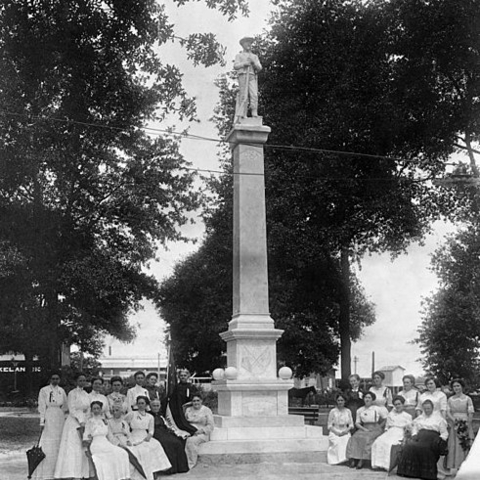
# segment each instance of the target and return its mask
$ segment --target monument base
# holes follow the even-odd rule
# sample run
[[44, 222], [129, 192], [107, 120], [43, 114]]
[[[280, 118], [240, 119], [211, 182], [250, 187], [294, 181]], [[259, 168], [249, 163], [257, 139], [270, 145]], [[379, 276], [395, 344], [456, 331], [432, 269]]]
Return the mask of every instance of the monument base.
[[[328, 437], [324, 435], [321, 427], [303, 425], [304, 419], [300, 416], [288, 416], [247, 418], [236, 417], [235, 419], [215, 416], [216, 425], [221, 424], [234, 425], [225, 427], [216, 427], [212, 433], [210, 441], [200, 446], [199, 453], [201, 462], [212, 464], [261, 463], [275, 461], [308, 462], [325, 462], [328, 445]], [[256, 426], [252, 425], [255, 419]]]

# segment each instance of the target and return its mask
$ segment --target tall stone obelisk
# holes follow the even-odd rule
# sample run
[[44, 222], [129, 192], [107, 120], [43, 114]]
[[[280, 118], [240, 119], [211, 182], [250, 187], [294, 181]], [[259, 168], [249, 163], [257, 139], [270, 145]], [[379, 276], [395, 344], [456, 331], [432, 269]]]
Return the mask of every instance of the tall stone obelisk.
[[233, 157], [234, 189], [233, 260], [233, 314], [227, 331], [221, 334], [227, 345], [227, 367], [224, 379], [213, 382], [218, 394], [218, 413], [215, 417], [215, 429], [211, 436], [211, 441], [201, 446], [200, 454], [206, 456], [224, 454], [257, 455], [264, 454], [314, 453], [326, 450], [326, 443], [322, 441], [322, 428], [305, 426], [303, 416], [288, 415], [288, 390], [294, 385], [291, 379], [281, 379], [277, 375], [276, 342], [283, 332], [275, 327], [269, 311], [266, 223], [263, 144], [267, 141], [270, 128], [262, 125], [261, 117], [246, 117], [234, 126], [227, 138], [231, 146]]

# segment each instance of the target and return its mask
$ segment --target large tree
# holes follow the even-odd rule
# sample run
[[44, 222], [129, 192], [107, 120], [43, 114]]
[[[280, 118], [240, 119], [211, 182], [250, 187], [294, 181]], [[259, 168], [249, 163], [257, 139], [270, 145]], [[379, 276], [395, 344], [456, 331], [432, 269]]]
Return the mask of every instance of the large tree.
[[[75, 0], [64, 2], [45, 0], [13, 0], [0, 5], [0, 120], [0, 351], [24, 352], [28, 360], [37, 355], [49, 367], [58, 366], [60, 343], [78, 343], [85, 352], [98, 352], [100, 334], [107, 332], [123, 339], [131, 339], [134, 332], [128, 320], [129, 312], [139, 308], [141, 298], [154, 298], [157, 281], [142, 268], [155, 254], [157, 246], [165, 241], [182, 239], [179, 228], [187, 219], [186, 213], [198, 207], [200, 198], [193, 188], [193, 177], [175, 142], [155, 135], [147, 135], [143, 128], [149, 120], [161, 121], [167, 113], [191, 120], [195, 114], [195, 106], [182, 87], [178, 66], [163, 63], [157, 49], [177, 37], [163, 7], [153, 0]], [[221, 60], [221, 49], [211, 34], [194, 34], [180, 40], [193, 62], [207, 65]], [[218, 8], [230, 17], [246, 9], [244, 0], [210, 0], [207, 6]]]
[[426, 369], [439, 376], [442, 382], [446, 383], [456, 376], [460, 376], [466, 379], [474, 386], [478, 386], [478, 376], [480, 371], [480, 227], [477, 220], [450, 237], [445, 245], [439, 248], [432, 259], [432, 265], [440, 280], [440, 289], [425, 301], [424, 317], [420, 327], [417, 341], [421, 347], [423, 355], [423, 364]]

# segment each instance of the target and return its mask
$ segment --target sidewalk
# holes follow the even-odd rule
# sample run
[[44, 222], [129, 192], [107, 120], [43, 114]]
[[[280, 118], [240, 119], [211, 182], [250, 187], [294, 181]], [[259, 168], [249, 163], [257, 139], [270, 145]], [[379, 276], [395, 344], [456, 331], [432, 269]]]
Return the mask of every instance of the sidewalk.
[[[227, 465], [212, 466], [200, 463], [188, 473], [162, 477], [163, 479], [182, 480], [273, 480], [320, 480], [369, 480], [402, 480], [395, 475], [387, 476], [387, 472], [377, 472], [367, 469], [357, 470], [342, 466], [331, 466], [321, 463], [307, 463], [303, 464], [295, 463], [272, 464], [274, 463]], [[13, 453], [0, 455], [0, 480], [25, 480], [27, 473], [26, 453]]]

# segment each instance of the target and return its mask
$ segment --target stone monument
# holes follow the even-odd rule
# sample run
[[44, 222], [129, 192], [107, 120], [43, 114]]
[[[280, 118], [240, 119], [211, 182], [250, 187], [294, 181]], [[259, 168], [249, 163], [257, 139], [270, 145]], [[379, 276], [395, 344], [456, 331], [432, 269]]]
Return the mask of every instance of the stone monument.
[[211, 436], [211, 440], [200, 447], [200, 457], [241, 454], [244, 460], [247, 454], [257, 459], [265, 455], [313, 452], [325, 452], [328, 442], [320, 427], [305, 426], [303, 416], [288, 415], [288, 390], [293, 387], [290, 370], [285, 379], [277, 376], [276, 342], [283, 332], [275, 327], [269, 311], [265, 195], [263, 144], [267, 141], [270, 128], [262, 124], [262, 118], [257, 116], [244, 117], [237, 120], [227, 138], [233, 154], [234, 196], [233, 257], [233, 314], [227, 331], [220, 335], [227, 345], [227, 368], [221, 378], [212, 384], [218, 393], [218, 413], [215, 417], [215, 429]]

